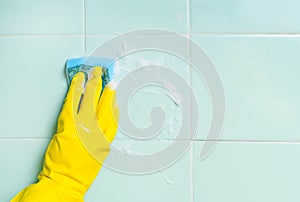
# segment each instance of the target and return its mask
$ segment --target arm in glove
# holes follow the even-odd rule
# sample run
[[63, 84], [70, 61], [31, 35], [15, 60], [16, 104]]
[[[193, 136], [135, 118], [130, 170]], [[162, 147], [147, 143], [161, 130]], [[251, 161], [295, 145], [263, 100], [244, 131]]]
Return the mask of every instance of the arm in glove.
[[118, 111], [115, 101], [115, 91], [108, 86], [106, 86], [101, 96], [102, 84], [101, 76], [103, 70], [99, 67], [94, 67], [92, 74], [92, 78], [88, 81], [84, 90], [85, 77], [83, 73], [78, 73], [73, 79], [71, 84], [60, 115], [58, 121], [57, 133], [51, 141], [46, 152], [45, 157], [44, 165], [42, 170], [38, 177], [39, 181], [35, 184], [29, 186], [15, 196], [11, 202], [83, 202], [84, 195], [96, 177], [103, 163], [109, 152], [109, 145], [114, 138], [117, 128]]

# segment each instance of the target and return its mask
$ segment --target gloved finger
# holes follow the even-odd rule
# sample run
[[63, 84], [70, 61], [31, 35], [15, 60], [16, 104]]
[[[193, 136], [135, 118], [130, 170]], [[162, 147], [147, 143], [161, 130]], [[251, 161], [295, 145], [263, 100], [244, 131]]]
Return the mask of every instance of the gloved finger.
[[102, 88], [102, 77], [101, 79], [102, 73], [102, 68], [98, 66], [97, 66], [93, 69], [91, 78], [87, 82], [85, 90], [80, 108], [80, 110], [82, 110], [85, 112], [90, 114], [90, 113], [94, 114], [99, 100]]
[[99, 103], [97, 107], [96, 116], [97, 114], [98, 123], [104, 134], [109, 142], [111, 142], [114, 138], [117, 129], [117, 125], [119, 114], [118, 108], [116, 102], [116, 91], [113, 89], [108, 85], [105, 88], [100, 99]]
[[64, 108], [68, 108], [67, 109], [77, 113], [78, 107], [80, 103], [81, 98], [83, 91], [84, 88], [83, 88], [85, 80], [85, 76], [84, 73], [80, 72], [73, 77], [73, 78], [67, 95], [65, 101]]
[[64, 103], [62, 110], [59, 116], [58, 121], [57, 132], [60, 133], [64, 128], [63, 126], [68, 119], [66, 119], [66, 117], [73, 116], [77, 114], [80, 102], [84, 87], [85, 77], [84, 73], [80, 72], [73, 77], [73, 78], [66, 97]]

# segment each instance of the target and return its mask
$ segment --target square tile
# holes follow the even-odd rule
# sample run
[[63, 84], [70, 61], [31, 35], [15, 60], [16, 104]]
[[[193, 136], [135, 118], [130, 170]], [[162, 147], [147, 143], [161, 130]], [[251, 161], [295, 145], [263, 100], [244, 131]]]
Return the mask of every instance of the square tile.
[[18, 140], [14, 139], [6, 140], [0, 139], [0, 159], [1, 163], [0, 170], [0, 187], [2, 191], [1, 198], [2, 201], [9, 201], [20, 191], [24, 188], [33, 183], [37, 182], [37, 177], [41, 170], [42, 169], [44, 154], [48, 145], [49, 141], [48, 139], [32, 140]]
[[206, 159], [202, 160], [198, 159], [203, 143], [198, 142], [194, 144], [194, 155], [193, 159], [194, 171], [193, 183], [194, 185], [194, 201], [203, 201], [210, 202], [229, 201], [234, 202], [243, 201], [247, 202], [258, 201], [272, 201], [276, 202], [283, 201], [296, 201], [300, 199], [298, 189], [300, 180], [298, 155], [300, 151], [300, 145], [297, 143], [273, 143], [219, 142], [214, 150]]
[[299, 22], [300, 15], [298, 9], [300, 5], [300, 1], [290, 0], [280, 0], [276, 1], [268, 0], [263, 1], [255, 0], [250, 1], [238, 0], [228, 0], [224, 1], [214, 0], [191, 0], [191, 26], [192, 32], [235, 33], [298, 33], [300, 30], [300, 20]]
[[106, 1], [86, 0], [87, 32], [89, 34], [112, 34], [121, 33], [133, 30], [140, 29], [150, 28], [167, 29], [179, 32], [187, 32], [187, 2], [179, 0], [174, 1], [170, 0], [166, 1], [161, 1], [157, 0], [153, 1], [144, 1], [132, 0], [128, 1], [104, 0]]
[[83, 1], [79, 0], [65, 0], [61, 1], [57, 0], [47, 1], [21, 0], [16, 1], [0, 1], [0, 34], [83, 34]]
[[64, 71], [64, 67], [66, 59], [82, 55], [83, 51], [83, 42], [82, 37], [69, 37], [45, 36], [35, 37], [31, 36], [23, 37], [12, 36], [10, 37], [0, 37], [1, 64], [2, 78], [0, 82], [1, 99], [0, 102], [0, 119], [2, 127], [0, 129], [0, 136], [5, 137], [52, 137], [56, 130], [57, 120], [59, 114], [67, 91], [67, 83]]
[[[167, 201], [180, 202], [184, 201], [188, 202], [192, 201], [191, 197], [190, 154], [189, 150], [183, 157], [167, 168], [151, 174], [143, 175], [126, 174], [115, 171], [109, 168], [103, 167], [100, 172], [94, 183], [88, 192], [85, 198], [87, 202], [100, 200], [105, 201], [117, 202], [122, 201], [130, 201], [134, 202], [143, 201], [147, 202], [154, 201], [163, 202]], [[128, 144], [122, 140], [117, 140], [118, 144], [122, 145], [123, 144]], [[145, 151], [143, 147], [139, 148]]]
[[[299, 140], [300, 125], [298, 124], [300, 119], [300, 106], [299, 108], [300, 97], [298, 93], [300, 89], [298, 83], [300, 71], [299, 68], [300, 62], [297, 54], [300, 50], [300, 38], [296, 37], [289, 38], [281, 37], [258, 37], [212, 36], [208, 37], [200, 36], [193, 36], [193, 40], [202, 48], [207, 52], [217, 69], [222, 80], [225, 91], [226, 105], [226, 115], [223, 133], [221, 138], [229, 140], [233, 139], [242, 140]], [[205, 94], [194, 91], [203, 110], [199, 112], [200, 116], [209, 117], [211, 120], [212, 105], [209, 101], [209, 94]], [[191, 72], [191, 79], [193, 90], [199, 88], [203, 83], [199, 76]], [[197, 139], [206, 139], [206, 133], [199, 133]], [[211, 122], [209, 120], [203, 123], [209, 128]], [[192, 53], [193, 57], [197, 57], [197, 53]]]
[[[179, 85], [183, 86], [174, 79], [172, 74], [176, 74], [181, 81], [189, 87], [189, 65], [179, 57], [175, 55], [157, 50], [144, 50], [133, 52], [122, 50], [125, 51], [123, 55], [115, 61], [115, 72], [113, 80], [121, 86], [126, 85], [140, 85], [141, 81], [144, 85], [136, 86], [135, 91], [130, 92], [130, 99], [126, 100], [125, 96], [121, 95], [123, 91], [117, 86], [117, 97], [121, 96], [119, 101], [123, 103], [120, 112], [119, 130], [116, 139], [137, 139], [141, 138], [156, 139], [176, 139], [182, 125], [183, 121], [188, 122], [188, 120], [182, 120], [182, 111], [181, 100], [185, 100], [186, 107], [189, 109], [189, 89], [183, 89], [184, 91], [180, 91]], [[100, 51], [102, 45], [109, 40], [118, 40], [111, 37], [90, 37], [86, 38], [87, 46], [87, 55], [92, 55], [100, 57], [104, 56], [106, 50]], [[141, 36], [133, 36], [128, 40], [122, 40], [122, 47], [134, 47], [134, 41]], [[179, 139], [190, 139], [190, 128], [188, 123], [186, 128], [184, 137], [179, 137]], [[153, 115], [155, 106], [162, 109], [157, 116]], [[147, 75], [139, 73], [148, 67], [152, 70]], [[106, 52], [120, 52], [117, 45], [112, 48]], [[153, 82], [144, 83], [140, 80], [152, 77]], [[127, 122], [128, 119], [136, 130], [140, 133], [134, 132]], [[188, 45], [187, 43], [181, 48], [186, 50], [185, 54], [189, 53]], [[159, 40], [163, 41], [164, 37], [173, 37], [171, 36], [155, 36]], [[146, 135], [147, 131], [151, 131], [150, 136]], [[160, 68], [164, 68], [167, 70], [162, 72]], [[125, 82], [129, 75], [130, 81]], [[121, 116], [128, 113], [128, 117]], [[146, 132], [140, 132], [145, 128]], [[152, 123], [155, 127], [151, 129]]]

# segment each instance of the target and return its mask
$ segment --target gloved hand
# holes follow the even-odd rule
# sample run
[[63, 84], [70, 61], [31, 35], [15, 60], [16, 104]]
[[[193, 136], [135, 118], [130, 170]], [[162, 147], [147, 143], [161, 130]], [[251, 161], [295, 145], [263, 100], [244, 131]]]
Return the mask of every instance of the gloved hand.
[[114, 138], [117, 128], [118, 111], [115, 101], [115, 91], [108, 86], [106, 86], [101, 96], [102, 84], [101, 76], [103, 68], [95, 67], [92, 73], [92, 77], [87, 83], [84, 91], [85, 76], [80, 71], [73, 79], [71, 84], [60, 115], [58, 121], [57, 133], [51, 141], [46, 152], [43, 169], [38, 177], [39, 182], [29, 186], [23, 190], [12, 199], [12, 202], [82, 202], [86, 192], [96, 177], [103, 163], [109, 152], [109, 145]]

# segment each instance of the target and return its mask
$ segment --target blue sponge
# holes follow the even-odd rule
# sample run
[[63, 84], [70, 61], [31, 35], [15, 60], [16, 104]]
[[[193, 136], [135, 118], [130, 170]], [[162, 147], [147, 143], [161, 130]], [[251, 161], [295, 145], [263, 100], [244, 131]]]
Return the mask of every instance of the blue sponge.
[[104, 69], [101, 70], [103, 71], [102, 76], [102, 89], [111, 81], [113, 73], [114, 65], [114, 61], [111, 59], [106, 58], [86, 57], [82, 57], [78, 58], [68, 59], [66, 63], [66, 72], [67, 82], [69, 86], [72, 80], [72, 79], [78, 72], [82, 72], [86, 74], [86, 79], [88, 79], [88, 77], [92, 69], [96, 66], [100, 66]]

